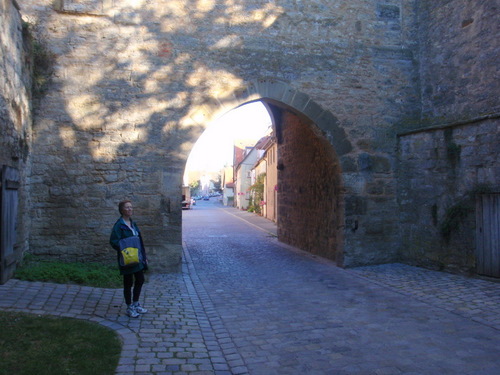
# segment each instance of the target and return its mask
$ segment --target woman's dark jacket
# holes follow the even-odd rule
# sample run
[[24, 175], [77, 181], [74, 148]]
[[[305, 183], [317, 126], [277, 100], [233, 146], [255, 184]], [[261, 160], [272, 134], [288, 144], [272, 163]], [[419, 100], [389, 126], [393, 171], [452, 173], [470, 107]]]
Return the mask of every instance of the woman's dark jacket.
[[120, 274], [124, 275], [133, 273], [141, 271], [145, 268], [146, 260], [147, 259], [143, 242], [139, 229], [135, 223], [135, 222], [130, 219], [132, 227], [136, 230], [140, 239], [141, 247], [140, 251], [142, 252], [143, 260], [144, 263], [139, 263], [136, 267], [127, 268], [121, 267], [119, 263], [120, 257], [120, 251], [119, 242], [121, 239], [134, 236], [133, 232], [127, 225], [121, 217], [114, 225], [110, 237], [110, 243], [113, 248], [117, 251], [117, 259], [120, 270]]

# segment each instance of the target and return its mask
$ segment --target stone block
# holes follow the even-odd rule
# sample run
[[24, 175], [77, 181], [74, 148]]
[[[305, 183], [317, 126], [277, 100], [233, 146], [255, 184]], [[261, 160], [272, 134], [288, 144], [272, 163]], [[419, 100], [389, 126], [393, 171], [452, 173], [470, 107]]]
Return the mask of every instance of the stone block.
[[310, 97], [307, 94], [299, 92], [295, 92], [295, 93], [290, 104], [292, 107], [300, 111], [301, 112], [305, 109], [307, 105], [310, 101]]
[[345, 217], [352, 216], [361, 216], [366, 214], [368, 205], [366, 199], [360, 196], [352, 195], [345, 197], [344, 205], [345, 211]]
[[356, 161], [353, 157], [349, 156], [344, 156], [340, 157], [341, 168], [343, 172], [344, 175], [348, 174], [351, 172], [358, 172], [358, 165]]
[[317, 103], [313, 101], [309, 101], [306, 106], [303, 110], [302, 113], [307, 116], [314, 122], [323, 114], [324, 110]]
[[372, 156], [366, 153], [365, 153], [358, 155], [358, 162], [359, 170], [362, 172], [372, 172], [373, 168], [373, 160]]
[[399, 20], [400, 16], [400, 7], [396, 5], [378, 3], [376, 7], [377, 15], [379, 18], [387, 20]]
[[282, 101], [288, 87], [287, 85], [286, 85], [282, 82], [268, 82], [267, 92], [268, 97], [275, 100], [280, 101]]
[[372, 164], [373, 172], [378, 173], [388, 173], [392, 170], [391, 165], [391, 163], [388, 157], [375, 155], [372, 159]]

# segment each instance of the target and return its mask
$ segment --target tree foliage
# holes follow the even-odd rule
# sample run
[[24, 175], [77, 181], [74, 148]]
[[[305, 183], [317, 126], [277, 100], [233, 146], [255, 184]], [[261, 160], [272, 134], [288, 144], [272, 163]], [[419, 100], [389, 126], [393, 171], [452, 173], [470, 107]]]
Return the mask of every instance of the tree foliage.
[[267, 174], [263, 173], [258, 175], [254, 184], [250, 186], [251, 196], [253, 197], [250, 211], [253, 211], [257, 213], [262, 213], [262, 205], [264, 202], [264, 187], [265, 187], [264, 183], [266, 175]]

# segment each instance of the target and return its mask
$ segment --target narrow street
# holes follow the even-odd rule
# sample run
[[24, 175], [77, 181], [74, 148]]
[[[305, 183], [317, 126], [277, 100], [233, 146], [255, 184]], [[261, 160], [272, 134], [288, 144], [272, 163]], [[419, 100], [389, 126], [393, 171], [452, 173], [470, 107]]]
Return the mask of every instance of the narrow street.
[[[411, 293], [402, 293], [365, 277], [369, 272], [340, 269], [330, 262], [293, 249], [278, 242], [274, 236], [239, 218], [237, 210], [224, 207], [212, 201], [199, 201], [193, 210], [184, 212], [183, 229], [186, 258], [195, 287], [212, 326], [218, 326], [223, 349], [225, 344], [234, 351], [232, 369], [241, 362], [240, 371], [254, 374], [500, 374], [500, 338], [498, 309], [489, 326], [457, 314], [452, 309], [439, 305], [439, 295], [435, 304], [420, 301]], [[438, 281], [443, 273], [428, 271], [427, 282]], [[444, 274], [451, 277], [455, 286], [462, 278]], [[489, 282], [498, 292], [498, 284]], [[231, 353], [224, 354], [231, 362]], [[447, 298], [444, 292], [441, 298]]]

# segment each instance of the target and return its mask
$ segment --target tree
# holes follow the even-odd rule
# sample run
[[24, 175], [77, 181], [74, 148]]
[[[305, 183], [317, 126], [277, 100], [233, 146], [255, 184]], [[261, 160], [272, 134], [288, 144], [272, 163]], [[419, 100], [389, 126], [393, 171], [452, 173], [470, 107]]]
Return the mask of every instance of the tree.
[[201, 184], [200, 180], [196, 181], [195, 181], [190, 184], [189, 184], [191, 196], [195, 196], [199, 195], [200, 191]]
[[251, 196], [253, 196], [253, 205], [252, 210], [255, 212], [260, 214], [262, 211], [262, 205], [265, 204], [264, 199], [264, 183], [266, 175], [267, 174], [263, 173], [257, 176], [256, 181], [251, 187], [250, 185]]
[[221, 176], [219, 173], [217, 176], [217, 180], [212, 180], [213, 186], [214, 186], [214, 190], [218, 191], [222, 191], [221, 186]]

